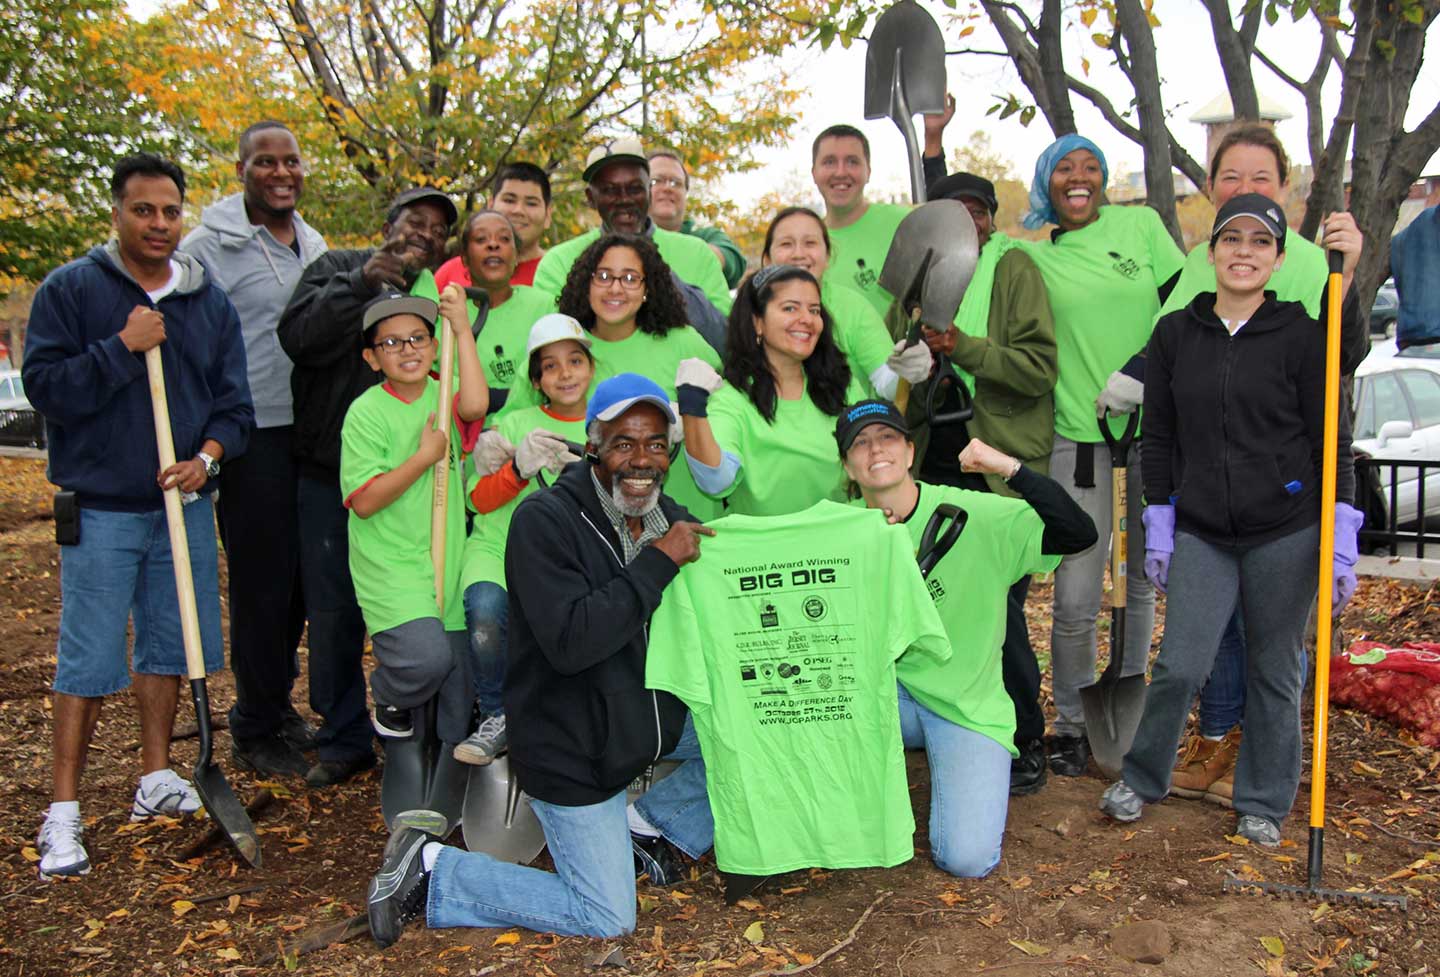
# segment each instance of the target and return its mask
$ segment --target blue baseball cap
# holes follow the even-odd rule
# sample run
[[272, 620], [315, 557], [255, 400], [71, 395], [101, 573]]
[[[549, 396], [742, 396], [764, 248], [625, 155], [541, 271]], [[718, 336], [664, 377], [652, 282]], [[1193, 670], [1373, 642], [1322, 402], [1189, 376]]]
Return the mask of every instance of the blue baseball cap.
[[610, 421], [616, 419], [638, 403], [650, 403], [660, 408], [669, 423], [676, 424], [678, 420], [671, 406], [669, 398], [661, 387], [649, 378], [633, 373], [623, 373], [608, 379], [597, 385], [587, 407], [586, 422], [587, 427], [595, 421]]

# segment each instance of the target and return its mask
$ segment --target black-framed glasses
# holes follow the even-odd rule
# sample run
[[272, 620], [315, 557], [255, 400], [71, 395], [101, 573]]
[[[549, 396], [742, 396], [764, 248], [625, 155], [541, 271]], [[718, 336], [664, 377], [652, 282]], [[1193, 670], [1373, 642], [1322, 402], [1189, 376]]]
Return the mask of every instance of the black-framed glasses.
[[403, 346], [407, 346], [416, 351], [422, 351], [428, 348], [434, 338], [429, 334], [420, 334], [416, 334], [405, 338], [391, 336], [387, 337], [376, 343], [372, 344], [373, 348], [382, 349], [387, 352], [397, 353]]
[[607, 269], [600, 269], [592, 274], [592, 282], [605, 289], [613, 282], [618, 282], [625, 291], [633, 291], [639, 289], [645, 281], [644, 276], [628, 271], [618, 274], [612, 272]]

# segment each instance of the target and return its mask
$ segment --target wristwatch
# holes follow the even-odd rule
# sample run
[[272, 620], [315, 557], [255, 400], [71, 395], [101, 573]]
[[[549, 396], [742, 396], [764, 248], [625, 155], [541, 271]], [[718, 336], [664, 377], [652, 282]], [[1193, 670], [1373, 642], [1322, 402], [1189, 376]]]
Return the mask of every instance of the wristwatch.
[[203, 451], [197, 453], [196, 458], [201, 462], [204, 467], [207, 479], [213, 479], [217, 478], [221, 470], [220, 462], [216, 459]]

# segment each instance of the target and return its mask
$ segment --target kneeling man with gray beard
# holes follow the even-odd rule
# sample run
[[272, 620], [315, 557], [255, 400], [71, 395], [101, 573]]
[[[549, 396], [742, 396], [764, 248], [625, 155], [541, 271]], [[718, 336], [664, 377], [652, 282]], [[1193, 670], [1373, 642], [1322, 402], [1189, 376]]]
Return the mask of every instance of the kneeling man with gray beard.
[[[637, 865], [657, 884], [669, 884], [677, 856], [656, 857], [662, 841], [633, 841], [627, 819], [626, 786], [660, 756], [690, 759], [699, 753], [682, 704], [669, 694], [644, 688], [648, 621], [681, 566], [699, 558], [701, 537], [715, 534], [660, 491], [670, 464], [669, 428], [677, 422], [664, 390], [645, 377], [623, 373], [600, 384], [588, 404], [586, 460], [568, 466], [550, 489], [534, 493], [514, 511], [506, 553], [509, 611], [506, 708], [510, 766], [541, 822], [557, 872], [552, 873], [449, 847], [418, 829], [398, 822], [367, 896], [371, 931], [382, 948], [397, 940], [405, 923], [424, 912], [430, 927], [520, 927], [557, 934], [611, 937], [629, 934], [635, 926]], [[646, 810], [650, 821], [684, 839], [688, 819], [710, 817], [708, 807], [687, 797], [671, 811]]]

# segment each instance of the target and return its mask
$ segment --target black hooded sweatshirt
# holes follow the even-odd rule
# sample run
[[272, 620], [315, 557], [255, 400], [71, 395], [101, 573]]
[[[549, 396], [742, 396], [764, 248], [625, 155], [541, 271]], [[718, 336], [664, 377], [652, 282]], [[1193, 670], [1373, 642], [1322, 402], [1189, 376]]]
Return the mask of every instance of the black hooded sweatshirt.
[[[622, 790], [653, 761], [676, 747], [687, 710], [673, 695], [644, 688], [649, 620], [679, 567], [660, 549], [647, 545], [629, 565], [623, 565], [621, 544], [595, 493], [588, 461], [569, 465], [553, 485], [526, 498], [513, 513], [505, 559], [506, 578], [509, 582], [508, 661], [505, 696], [511, 766], [528, 795], [549, 803], [574, 807], [602, 802]], [[659, 503], [669, 522], [697, 520], [663, 494]]]
[[[1145, 385], [1142, 466], [1147, 503], [1176, 505], [1176, 527], [1219, 545], [1254, 545], [1284, 536], [1319, 521], [1325, 374], [1325, 331], [1298, 302], [1276, 302], [1273, 291], [1233, 337], [1214, 312], [1215, 293], [1208, 291], [1158, 322], [1150, 340]], [[1353, 503], [1354, 481], [1350, 420], [1341, 400], [1337, 465], [1337, 502]]]

